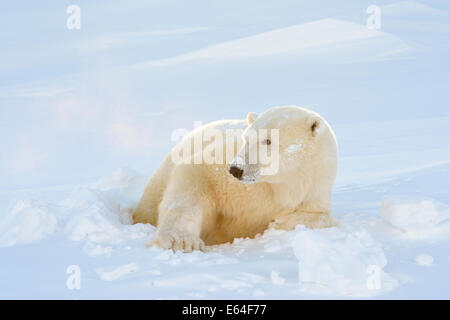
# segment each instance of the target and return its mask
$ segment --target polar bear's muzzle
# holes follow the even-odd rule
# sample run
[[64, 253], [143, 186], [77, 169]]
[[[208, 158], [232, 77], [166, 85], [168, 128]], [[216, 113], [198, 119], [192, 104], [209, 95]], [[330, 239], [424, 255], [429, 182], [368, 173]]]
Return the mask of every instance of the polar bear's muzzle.
[[250, 184], [255, 182], [259, 175], [259, 166], [257, 165], [245, 165], [245, 161], [242, 157], [238, 156], [233, 160], [233, 161], [230, 166], [229, 173], [232, 175], [240, 181], [244, 183], [250, 183]]
[[234, 158], [230, 166], [229, 173], [239, 180], [241, 180], [244, 173], [244, 168], [245, 160], [238, 156]]
[[240, 181], [247, 184], [250, 184], [255, 182], [257, 177], [260, 175], [258, 174], [244, 174], [244, 170], [236, 166], [231, 165], [229, 171], [231, 175], [232, 175]]
[[229, 172], [236, 178], [240, 180], [241, 180], [242, 176], [244, 171], [238, 167], [237, 166], [231, 165], [230, 168]]

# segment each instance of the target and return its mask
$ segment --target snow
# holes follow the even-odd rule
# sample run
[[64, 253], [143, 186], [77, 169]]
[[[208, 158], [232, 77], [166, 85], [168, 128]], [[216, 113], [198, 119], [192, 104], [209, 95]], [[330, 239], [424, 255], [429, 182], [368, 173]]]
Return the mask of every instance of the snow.
[[381, 216], [386, 222], [404, 232], [407, 236], [416, 237], [429, 237], [435, 235], [441, 231], [450, 231], [450, 207], [432, 200], [421, 200], [413, 199], [409, 201], [403, 200], [403, 202], [396, 202], [388, 198], [382, 199]]
[[425, 266], [429, 266], [433, 265], [434, 258], [433, 257], [433, 256], [426, 254], [420, 254], [416, 256], [415, 261], [418, 265]]
[[118, 279], [127, 274], [135, 272], [139, 270], [139, 265], [135, 263], [130, 263], [125, 265], [117, 267], [109, 271], [104, 270], [103, 268], [101, 269], [97, 269], [96, 272], [102, 280], [107, 281], [113, 281]]
[[[296, 234], [293, 244], [293, 249], [299, 261], [299, 268], [298, 272], [301, 288], [307, 292], [323, 292], [332, 291], [327, 294], [342, 296], [369, 296], [379, 294], [384, 291], [389, 291], [397, 286], [397, 281], [382, 270], [388, 264], [382, 247], [376, 244], [368, 232], [363, 229], [354, 231], [350, 233], [343, 232], [337, 228], [329, 228], [331, 229], [314, 231], [306, 229], [301, 230]], [[381, 279], [371, 287], [368, 275], [372, 271], [379, 273], [374, 276]]]
[[281, 277], [277, 271], [272, 271], [270, 275], [271, 280], [273, 284], [277, 285], [281, 285], [285, 283], [285, 279], [282, 277]]
[[[409, 48], [406, 44], [392, 36], [384, 33], [370, 30], [364, 26], [334, 19], [325, 19], [316, 21], [288, 27], [267, 32], [256, 35], [211, 46], [197, 51], [179, 56], [150, 62], [138, 65], [138, 67], [159, 66], [171, 66], [186, 62], [198, 60], [210, 60], [214, 61], [228, 59], [239, 59], [278, 55], [285, 54], [316, 54], [318, 50], [328, 46], [335, 46], [339, 44], [346, 46], [352, 46], [354, 42], [365, 40], [370, 40], [370, 46], [379, 41], [384, 44], [388, 41], [393, 51], [399, 51], [403, 54], [407, 52]], [[380, 55], [386, 54], [384, 47], [376, 49], [381, 50]], [[380, 41], [376, 38], [382, 38]]]
[[[101, 282], [129, 281], [132, 287], [136, 287], [140, 281], [146, 282], [151, 281], [150, 291], [154, 288], [165, 289], [151, 293], [151, 298], [171, 298], [172, 293], [180, 294], [179, 289], [184, 288], [186, 297], [232, 297], [235, 291], [242, 297], [270, 297], [280, 294], [285, 297], [298, 298], [306, 296], [347, 297], [373, 297], [392, 291], [401, 284], [403, 276], [389, 273], [388, 258], [383, 243], [383, 233], [392, 231], [391, 242], [406, 230], [413, 235], [422, 235], [423, 228], [437, 232], [443, 214], [432, 201], [393, 203], [384, 199], [380, 210], [381, 216], [372, 221], [367, 217], [342, 217], [337, 227], [312, 231], [301, 226], [292, 232], [269, 230], [255, 239], [236, 239], [233, 243], [210, 247], [209, 252], [196, 252], [189, 254], [144, 247], [154, 234], [155, 228], [150, 225], [131, 225], [129, 214], [137, 202], [145, 186], [145, 177], [124, 167], [89, 186], [77, 188], [65, 199], [56, 204], [39, 201], [18, 201], [7, 218], [2, 221], [2, 232], [1, 245], [14, 247], [18, 244], [37, 243], [45, 239], [64, 239], [78, 243], [84, 256], [97, 259], [99, 266], [93, 267], [97, 280], [96, 288], [102, 287]], [[433, 257], [419, 253], [415, 259], [417, 265], [433, 265]], [[263, 268], [257, 267], [259, 261], [268, 261]], [[86, 294], [92, 298], [104, 293]], [[380, 231], [373, 225], [382, 226]], [[191, 287], [195, 282], [195, 290]]]
[[301, 150], [302, 146], [303, 146], [302, 143], [295, 143], [290, 145], [285, 149], [285, 153], [289, 154], [293, 154], [300, 150]]
[[40, 240], [53, 233], [57, 230], [57, 219], [53, 213], [49, 212], [48, 207], [45, 203], [37, 201], [22, 200], [17, 202], [9, 214], [5, 217], [1, 226], [0, 246], [12, 246], [12, 245], [29, 243]]
[[[66, 30], [66, 8], [47, 0], [24, 7], [9, 1], [0, 4], [0, 279], [0, 298], [78, 299], [113, 298], [159, 299], [308, 299], [312, 298], [449, 299], [450, 291], [448, 284], [450, 233], [450, 116], [449, 112], [450, 52], [450, 5], [445, 1], [349, 0], [336, 5], [335, 1], [308, 2], [285, 0], [263, 4], [258, 1], [221, 1], [214, 5], [196, 1], [175, 3], [179, 9], [174, 13], [172, 1], [161, 3], [132, 0], [111, 5], [109, 1], [79, 1], [82, 17], [81, 30]], [[333, 215], [339, 224], [334, 228], [319, 230], [297, 229], [289, 232], [269, 230], [253, 239], [236, 239], [233, 243], [210, 247], [208, 252], [181, 253], [144, 246], [156, 232], [152, 225], [131, 225], [131, 215], [150, 176], [173, 145], [172, 133], [192, 131], [196, 124], [225, 119], [240, 119], [232, 127], [241, 127], [248, 112], [263, 112], [274, 105], [298, 104], [322, 114], [335, 131], [339, 144], [339, 171], [333, 195]], [[381, 6], [381, 30], [366, 29], [367, 6]], [[80, 290], [72, 290], [66, 286], [73, 265], [81, 271]], [[301, 140], [283, 150], [289, 155], [301, 150]]]

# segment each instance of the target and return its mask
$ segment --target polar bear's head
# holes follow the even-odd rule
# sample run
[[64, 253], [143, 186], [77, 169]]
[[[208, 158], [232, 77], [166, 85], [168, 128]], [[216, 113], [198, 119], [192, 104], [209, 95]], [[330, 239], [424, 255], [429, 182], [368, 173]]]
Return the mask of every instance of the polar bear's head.
[[296, 176], [301, 175], [308, 179], [314, 179], [310, 171], [324, 170], [324, 166], [333, 165], [336, 161], [337, 146], [335, 136], [327, 122], [316, 113], [306, 109], [294, 106], [273, 107], [262, 114], [249, 113], [247, 117], [248, 126], [243, 134], [243, 144], [230, 166], [230, 173], [236, 178], [245, 183], [263, 182], [274, 183], [286, 182], [286, 179], [292, 179]]

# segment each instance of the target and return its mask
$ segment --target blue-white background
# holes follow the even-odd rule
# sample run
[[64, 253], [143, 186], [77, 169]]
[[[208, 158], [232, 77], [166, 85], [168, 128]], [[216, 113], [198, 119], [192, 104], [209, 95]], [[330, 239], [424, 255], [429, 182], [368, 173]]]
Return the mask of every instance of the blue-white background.
[[[214, 281], [209, 278], [195, 290], [181, 280], [170, 289], [141, 288], [142, 279], [153, 283], [153, 277], [184, 278], [177, 270], [169, 272], [164, 263], [180, 258], [181, 270], [188, 259], [183, 255], [172, 256], [149, 268], [158, 252], [142, 247], [153, 231], [145, 226], [141, 240], [127, 244], [133, 252], [124, 253], [115, 247], [117, 235], [111, 232], [111, 241], [89, 236], [98, 231], [89, 223], [94, 215], [104, 216], [120, 232], [136, 232], [129, 226], [117, 225], [109, 202], [125, 197], [124, 203], [134, 204], [141, 192], [143, 184], [173, 145], [170, 133], [179, 128], [192, 129], [194, 121], [207, 122], [220, 119], [244, 119], [248, 111], [261, 112], [275, 105], [295, 104], [315, 110], [325, 117], [335, 130], [340, 146], [340, 167], [334, 195], [334, 215], [344, 221], [356, 221], [347, 214], [361, 215], [359, 227], [371, 219], [388, 229], [380, 216], [381, 198], [402, 196], [404, 205], [428, 199], [445, 215], [448, 210], [450, 190], [450, 3], [443, 0], [391, 1], [362, 0], [204, 1], [135, 1], [24, 1], [1, 1], [0, 17], [0, 245], [0, 297], [98, 297], [166, 298], [171, 297], [275, 297], [294, 298], [310, 297], [311, 291], [298, 292], [297, 260], [283, 260], [286, 255], [281, 248], [275, 264], [268, 262], [268, 270], [255, 269], [231, 253], [216, 253], [239, 263], [216, 276], [214, 268], [194, 271], [214, 274]], [[449, 241], [402, 242], [395, 237], [386, 239], [373, 230], [371, 236], [380, 241], [388, 262], [386, 268], [398, 282], [394, 290], [386, 289], [381, 297], [430, 297], [449, 298]], [[65, 265], [86, 263], [92, 290], [69, 291], [65, 286]], [[106, 184], [118, 183], [115, 196], [105, 203], [103, 198], [72, 194], [115, 172]], [[100, 270], [110, 267], [118, 272], [122, 291], [108, 290]], [[77, 4], [81, 10], [81, 28], [70, 30], [66, 27], [68, 5]], [[369, 5], [380, 6], [381, 28], [373, 31], [366, 27]], [[416, 257], [424, 252], [435, 257], [432, 267], [418, 266]], [[129, 197], [120, 192], [137, 178], [141, 179]], [[280, 285], [271, 275], [274, 270], [287, 281]], [[103, 205], [110, 209], [100, 213], [91, 208]], [[343, 291], [332, 286], [336, 292], [324, 296], [342, 296]], [[214, 261], [214, 257], [199, 255], [198, 260]], [[128, 272], [139, 272], [140, 277], [128, 279]], [[94, 262], [87, 262], [96, 251], [100, 257]], [[215, 280], [218, 284], [216, 290], [208, 289]], [[51, 284], [43, 290], [40, 281]], [[32, 275], [34, 265], [40, 276]], [[249, 279], [258, 279], [248, 288]], [[257, 274], [247, 279], [242, 274]]]

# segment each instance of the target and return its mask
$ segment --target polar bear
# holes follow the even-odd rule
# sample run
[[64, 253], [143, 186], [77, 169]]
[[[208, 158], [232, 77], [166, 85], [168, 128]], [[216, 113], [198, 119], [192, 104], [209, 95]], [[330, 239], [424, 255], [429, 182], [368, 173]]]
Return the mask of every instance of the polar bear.
[[[149, 223], [157, 227], [153, 240], [148, 244], [175, 251], [205, 250], [205, 246], [230, 242], [235, 238], [252, 237], [263, 232], [268, 228], [291, 230], [300, 224], [310, 228], [332, 227], [335, 223], [330, 214], [332, 190], [337, 171], [338, 156], [336, 137], [328, 123], [317, 113], [297, 106], [282, 106], [272, 108], [260, 114], [249, 113], [246, 120], [233, 120], [217, 121], [198, 128], [187, 135], [178, 143], [152, 176], [133, 215], [133, 223]], [[265, 162], [250, 157], [258, 150], [266, 150]], [[189, 156], [178, 159], [181, 150], [190, 152]], [[207, 149], [214, 161], [204, 161]], [[276, 144], [277, 150], [269, 149]]]

